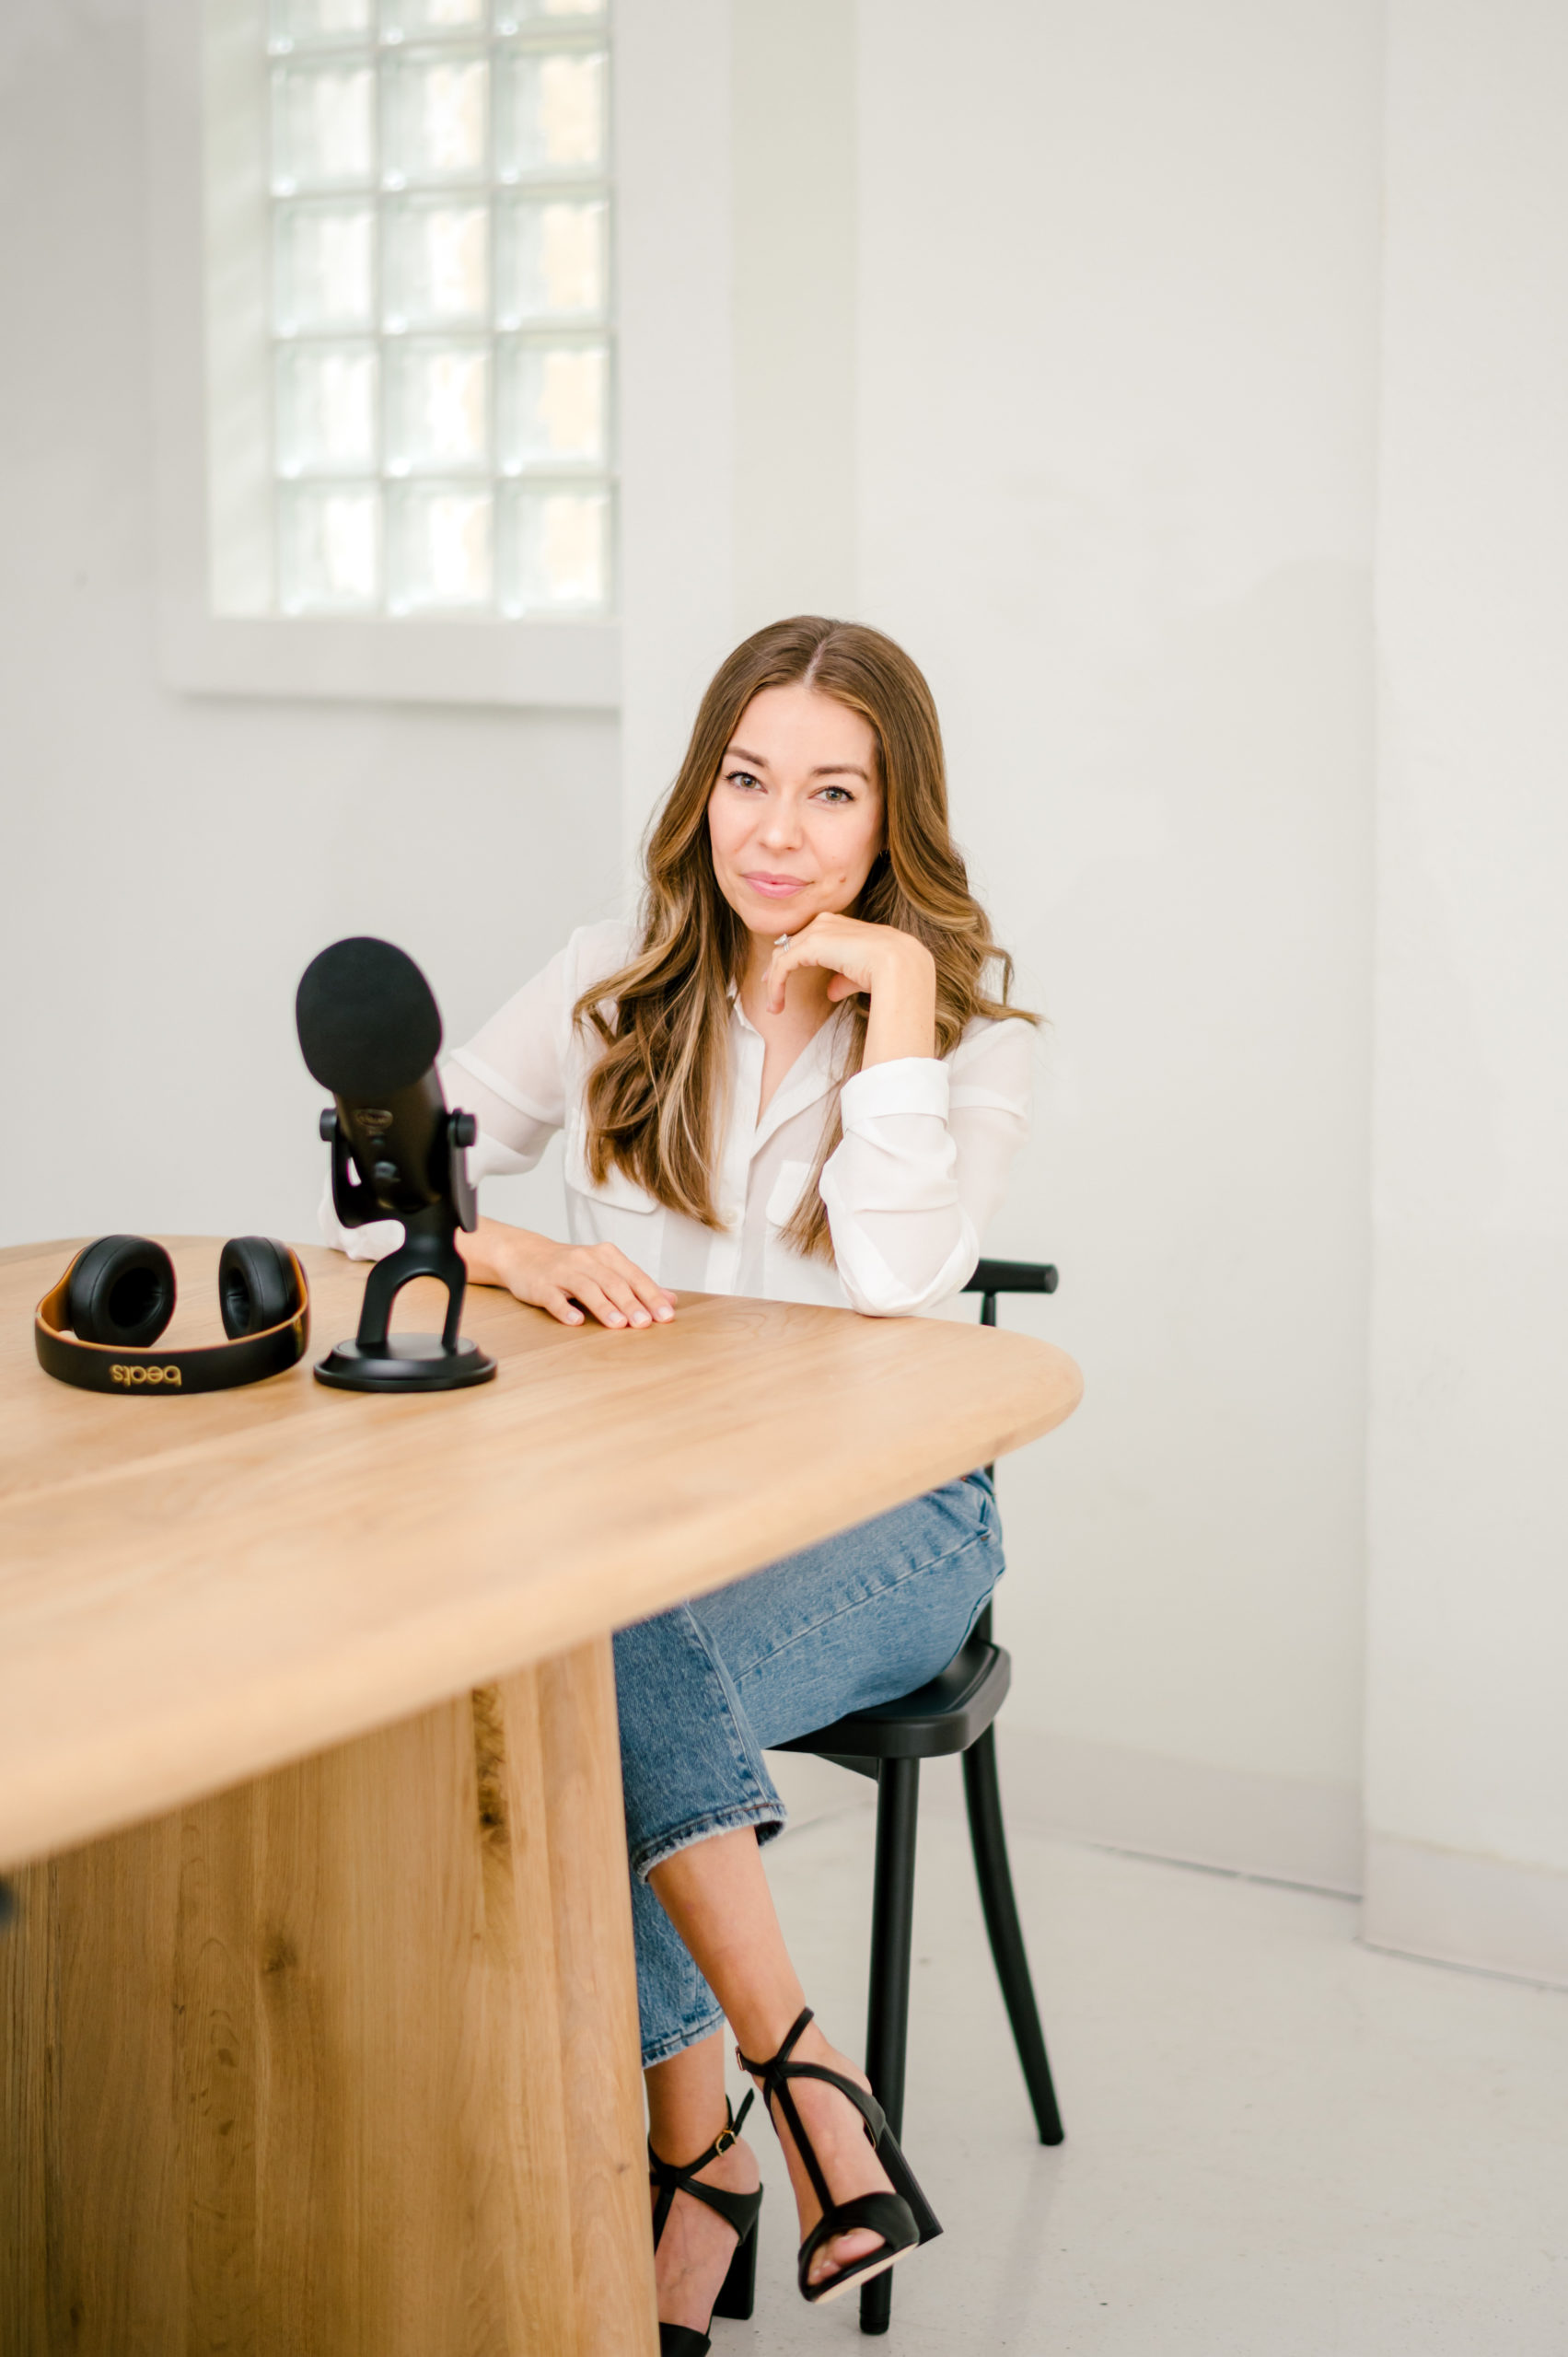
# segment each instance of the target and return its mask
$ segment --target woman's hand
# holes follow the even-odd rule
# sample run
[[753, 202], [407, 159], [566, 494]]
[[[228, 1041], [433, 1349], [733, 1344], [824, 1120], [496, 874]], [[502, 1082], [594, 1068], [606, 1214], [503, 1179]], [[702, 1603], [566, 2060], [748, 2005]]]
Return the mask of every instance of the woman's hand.
[[767, 1009], [772, 1016], [783, 1013], [788, 975], [803, 968], [829, 969], [828, 999], [835, 1003], [861, 992], [870, 996], [865, 1065], [907, 1057], [933, 1058], [935, 1054], [935, 963], [929, 949], [912, 935], [891, 926], [869, 923], [843, 914], [820, 913], [775, 951], [763, 979]]
[[521, 1301], [542, 1308], [564, 1325], [583, 1323], [585, 1312], [608, 1328], [645, 1328], [655, 1322], [668, 1322], [675, 1314], [675, 1299], [611, 1244], [575, 1247], [483, 1217], [471, 1234], [459, 1233], [458, 1246], [473, 1282], [504, 1286]]

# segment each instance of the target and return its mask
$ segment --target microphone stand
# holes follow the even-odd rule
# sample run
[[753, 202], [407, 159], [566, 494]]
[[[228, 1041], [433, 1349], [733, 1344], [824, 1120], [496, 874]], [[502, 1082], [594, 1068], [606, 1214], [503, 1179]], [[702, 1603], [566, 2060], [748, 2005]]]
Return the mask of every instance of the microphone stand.
[[[374, 1265], [367, 1279], [356, 1337], [337, 1344], [314, 1368], [317, 1379], [331, 1387], [360, 1390], [409, 1392], [462, 1387], [493, 1378], [497, 1363], [459, 1333], [467, 1270], [454, 1242], [459, 1227], [472, 1230], [478, 1210], [464, 1155], [478, 1132], [473, 1115], [459, 1110], [448, 1112], [438, 1134], [431, 1176], [437, 1198], [418, 1209], [389, 1214], [372, 1189], [352, 1176], [351, 1151], [339, 1107], [321, 1113], [320, 1134], [331, 1144], [333, 1204], [342, 1225], [354, 1227], [390, 1214], [404, 1221], [403, 1246]], [[389, 1332], [396, 1297], [406, 1283], [421, 1275], [434, 1277], [447, 1287], [447, 1309], [441, 1334]]]

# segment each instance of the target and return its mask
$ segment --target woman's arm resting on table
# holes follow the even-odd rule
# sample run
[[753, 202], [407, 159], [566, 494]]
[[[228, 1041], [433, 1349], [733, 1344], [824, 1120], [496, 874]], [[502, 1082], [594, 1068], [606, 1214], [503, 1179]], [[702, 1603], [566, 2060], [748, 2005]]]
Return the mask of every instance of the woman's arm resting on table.
[[944, 1061], [935, 1056], [935, 963], [924, 945], [899, 929], [824, 912], [775, 949], [766, 973], [768, 1009], [782, 1010], [788, 974], [805, 966], [829, 969], [831, 1003], [863, 992], [870, 998], [862, 1065], [841, 1092], [842, 1139], [819, 1181], [841, 1276], [855, 1309], [869, 1315], [910, 1314], [931, 1306], [961, 1288], [976, 1265], [983, 1225], [1002, 1198], [1009, 1165], [1028, 1127], [1033, 1048], [1029, 1028], [1021, 1021], [983, 1023]]
[[[459, 1231], [456, 1240], [471, 1283], [499, 1286], [569, 1325], [582, 1323], [584, 1310], [606, 1327], [634, 1327], [667, 1321], [674, 1315], [674, 1298], [611, 1245], [573, 1248], [535, 1233], [482, 1216], [471, 1235]], [[344, 1230], [335, 1219], [329, 1184], [319, 1211], [322, 1232], [329, 1244], [356, 1259], [377, 1260], [398, 1248], [404, 1235], [401, 1221], [378, 1221], [358, 1230]]]
[[975, 1267], [985, 1225], [1003, 1198], [1011, 1163], [1028, 1129], [1034, 1044], [1029, 1026], [1018, 1020], [983, 1025], [945, 1061], [911, 1057], [863, 1070], [845, 1084], [841, 1099], [843, 1138], [821, 1174], [820, 1191], [828, 1212], [837, 1265], [854, 1308], [867, 1315], [903, 1315], [926, 1309], [960, 1290]]
[[669, 1320], [675, 1313], [675, 1299], [611, 1244], [575, 1247], [482, 1216], [471, 1235], [460, 1233], [456, 1240], [472, 1283], [500, 1286], [567, 1325], [582, 1323], [585, 1311], [608, 1328], [643, 1327]]

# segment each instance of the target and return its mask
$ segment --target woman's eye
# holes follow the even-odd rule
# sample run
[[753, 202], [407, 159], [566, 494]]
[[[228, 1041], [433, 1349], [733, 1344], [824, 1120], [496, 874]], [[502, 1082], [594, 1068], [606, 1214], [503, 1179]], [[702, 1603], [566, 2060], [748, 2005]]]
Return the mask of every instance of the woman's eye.
[[758, 786], [761, 783], [752, 773], [738, 771], [728, 773], [728, 782], [734, 784], [749, 788]]
[[820, 798], [826, 801], [835, 801], [839, 803], [847, 803], [853, 800], [854, 796], [848, 790], [837, 785], [830, 785], [820, 790]]

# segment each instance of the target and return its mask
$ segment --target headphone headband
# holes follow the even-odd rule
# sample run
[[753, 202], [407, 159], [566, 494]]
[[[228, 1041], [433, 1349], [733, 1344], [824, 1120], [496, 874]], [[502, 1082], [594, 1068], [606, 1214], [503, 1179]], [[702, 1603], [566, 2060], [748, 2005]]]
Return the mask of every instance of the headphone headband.
[[47, 1374], [75, 1387], [112, 1394], [157, 1391], [214, 1392], [263, 1379], [295, 1365], [308, 1350], [309, 1328], [308, 1285], [303, 1267], [292, 1248], [285, 1247], [296, 1285], [297, 1307], [284, 1319], [258, 1332], [208, 1346], [174, 1350], [153, 1346], [134, 1348], [83, 1341], [61, 1329], [68, 1324], [68, 1297], [72, 1275], [88, 1247], [84, 1247], [40, 1303], [35, 1313], [34, 1338], [38, 1363]]

